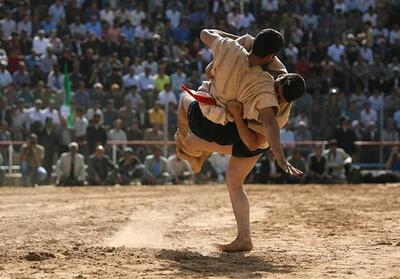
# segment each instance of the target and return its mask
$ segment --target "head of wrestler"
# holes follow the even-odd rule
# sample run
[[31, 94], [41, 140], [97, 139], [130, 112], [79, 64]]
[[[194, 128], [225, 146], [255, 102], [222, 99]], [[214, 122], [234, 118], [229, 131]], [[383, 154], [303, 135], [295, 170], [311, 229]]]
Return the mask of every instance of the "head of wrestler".
[[278, 103], [287, 102], [289, 103], [294, 101], [301, 97], [304, 94], [306, 87], [305, 81], [302, 76], [296, 73], [290, 73], [279, 75], [274, 84], [275, 88], [275, 92], [278, 99]]
[[271, 62], [271, 61], [275, 56], [284, 46], [284, 40], [281, 34], [277, 31], [273, 29], [264, 29], [257, 34], [253, 43], [250, 53], [250, 63], [254, 65], [265, 65]]

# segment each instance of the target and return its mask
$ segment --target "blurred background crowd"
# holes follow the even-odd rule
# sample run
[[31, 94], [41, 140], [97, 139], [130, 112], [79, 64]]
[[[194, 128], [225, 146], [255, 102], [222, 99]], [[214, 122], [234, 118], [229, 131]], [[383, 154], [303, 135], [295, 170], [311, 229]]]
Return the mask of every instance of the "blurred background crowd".
[[[301, 74], [307, 80], [307, 94], [295, 103], [290, 122], [281, 132], [282, 141], [329, 140], [329, 146], [288, 146], [287, 151], [293, 163], [308, 174], [299, 181], [347, 181], [351, 172], [346, 167], [350, 160], [366, 168], [388, 168], [395, 173], [400, 171], [400, 155], [396, 146], [355, 146], [354, 141], [398, 141], [400, 129], [400, 24], [400, 1], [392, 0], [230, 0], [191, 1], [187, 0], [12, 0], [0, 0], [0, 141], [27, 141], [23, 147], [14, 147], [18, 155], [14, 161], [19, 162], [24, 184], [50, 183], [53, 169], [60, 184], [77, 184], [87, 182], [91, 184], [115, 183], [128, 184], [134, 181], [147, 184], [193, 182], [194, 178], [186, 163], [176, 158], [171, 149], [166, 153], [158, 146], [118, 146], [114, 160], [110, 160], [111, 148], [106, 142], [133, 140], [172, 140], [177, 124], [177, 105], [181, 91], [178, 84], [184, 83], [195, 90], [205, 78], [203, 69], [212, 60], [212, 53], [199, 40], [200, 29], [207, 27], [216, 28], [239, 35], [248, 33], [254, 35], [263, 28], [272, 27], [282, 32], [287, 46], [278, 55], [289, 71]], [[292, 182], [277, 169], [272, 160], [265, 155], [249, 178], [253, 182]], [[223, 181], [227, 157], [213, 153], [200, 176], [196, 176], [197, 182]], [[7, 165], [9, 153], [8, 145], [1, 145], [0, 161], [1, 165]], [[82, 163], [89, 167], [83, 173], [79, 167]]]

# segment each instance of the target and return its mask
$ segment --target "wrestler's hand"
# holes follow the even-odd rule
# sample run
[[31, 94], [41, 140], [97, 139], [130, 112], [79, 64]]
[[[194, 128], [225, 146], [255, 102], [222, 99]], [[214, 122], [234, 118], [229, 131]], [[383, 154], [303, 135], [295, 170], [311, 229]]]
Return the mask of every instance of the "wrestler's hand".
[[211, 61], [207, 66], [205, 70], [205, 73], [208, 79], [210, 80], [214, 78], [211, 72], [213, 65], [213, 61]]
[[300, 176], [304, 173], [302, 171], [292, 166], [286, 159], [287, 158], [276, 159], [277, 164], [281, 167], [280, 168], [283, 170], [288, 174], [292, 176]]
[[242, 118], [243, 112], [243, 104], [237, 101], [229, 101], [226, 106], [228, 111], [235, 119], [240, 118]]

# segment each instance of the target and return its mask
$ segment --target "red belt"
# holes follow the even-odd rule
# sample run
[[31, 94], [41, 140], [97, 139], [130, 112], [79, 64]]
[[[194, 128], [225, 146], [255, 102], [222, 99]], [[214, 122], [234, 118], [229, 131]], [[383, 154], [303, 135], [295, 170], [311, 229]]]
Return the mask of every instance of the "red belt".
[[216, 102], [214, 98], [205, 96], [199, 95], [194, 91], [190, 89], [185, 85], [184, 84], [180, 84], [180, 87], [186, 92], [190, 95], [196, 100], [201, 103], [209, 105], [216, 105]]

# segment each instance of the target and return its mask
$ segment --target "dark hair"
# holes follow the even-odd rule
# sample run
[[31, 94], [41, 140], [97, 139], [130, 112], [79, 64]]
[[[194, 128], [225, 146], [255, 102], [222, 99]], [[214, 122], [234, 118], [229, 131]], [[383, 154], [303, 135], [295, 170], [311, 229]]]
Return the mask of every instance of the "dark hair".
[[254, 41], [252, 48], [252, 53], [257, 56], [259, 57], [263, 57], [267, 56], [271, 54], [276, 54], [282, 49], [284, 45], [284, 41], [282, 35], [277, 31], [273, 29], [264, 29], [258, 33]]
[[301, 75], [294, 73], [290, 73], [285, 75], [281, 81], [281, 84], [283, 88], [283, 95], [284, 99], [288, 102], [292, 102], [296, 100], [302, 96], [304, 94], [306, 86], [305, 81]]

